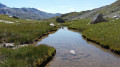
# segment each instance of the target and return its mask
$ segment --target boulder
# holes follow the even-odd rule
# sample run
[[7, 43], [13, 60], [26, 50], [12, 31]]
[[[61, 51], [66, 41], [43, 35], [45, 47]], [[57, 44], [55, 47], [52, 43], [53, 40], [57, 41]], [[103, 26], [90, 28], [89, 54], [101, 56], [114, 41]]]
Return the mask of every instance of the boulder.
[[114, 16], [113, 17], [113, 18], [118, 19], [120, 18], [120, 17], [116, 15]]
[[49, 23], [51, 24], [49, 25], [54, 27], [55, 26], [54, 23]]
[[56, 21], [60, 23], [65, 23], [65, 20], [61, 18], [57, 18]]
[[6, 43], [2, 45], [4, 46], [2, 47], [9, 48], [13, 48], [14, 47], [14, 43]]
[[20, 19], [16, 16], [13, 16], [13, 18], [18, 19]]
[[98, 14], [94, 16], [90, 22], [92, 24], [96, 24], [97, 23], [106, 21], [103, 17], [103, 15], [102, 14]]

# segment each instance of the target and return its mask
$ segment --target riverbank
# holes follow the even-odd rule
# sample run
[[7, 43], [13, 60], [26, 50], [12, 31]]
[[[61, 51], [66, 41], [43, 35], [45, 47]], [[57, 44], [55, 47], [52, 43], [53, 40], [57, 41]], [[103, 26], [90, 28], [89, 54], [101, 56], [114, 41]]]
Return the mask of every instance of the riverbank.
[[[0, 23], [0, 47], [1, 45], [0, 50], [0, 67], [32, 67], [43, 66], [47, 64], [54, 56], [56, 52], [55, 48], [45, 45], [38, 45], [40, 46], [30, 45], [34, 43], [44, 36], [48, 35], [50, 32], [55, 31], [58, 29], [55, 27], [53, 27], [49, 25], [51, 23], [47, 22], [34, 20], [29, 20], [17, 19], [10, 17], [9, 17], [6, 15], [0, 15], [1, 16], [3, 17], [0, 19], [5, 20], [1, 22]], [[5, 23], [4, 21], [5, 21], [14, 22], [12, 23]], [[5, 47], [5, 45], [10, 48], [4, 48], [2, 47], [4, 46]], [[4, 45], [3, 44], [4, 42]], [[14, 49], [11, 49], [12, 48]]]
[[[26, 44], [31, 44], [41, 37], [45, 35], [49, 32], [54, 31], [52, 30], [57, 30], [57, 28], [50, 26], [50, 23], [48, 22], [43, 21], [31, 20], [16, 19], [15, 18], [9, 17], [6, 15], [0, 15], [2, 17], [1, 20], [5, 20], [1, 22], [0, 23], [0, 43], [15, 43], [15, 45]], [[15, 23], [6, 23], [4, 21], [14, 22]]]
[[52, 46], [57, 49], [55, 50], [57, 51], [55, 56], [53, 60], [48, 64], [47, 65], [46, 67], [59, 67], [59, 66], [63, 67], [67, 66], [68, 67], [93, 67], [91, 66], [98, 67], [102, 67], [100, 66], [107, 67], [115, 67], [113, 66], [119, 67], [120, 61], [120, 56], [112, 53], [113, 52], [107, 51], [109, 50], [104, 49], [93, 43], [89, 42], [85, 39], [83, 38], [81, 33], [79, 31], [75, 30], [68, 29], [67, 27], [63, 27], [61, 28], [60, 28], [55, 32], [44, 37], [38, 42], [37, 41], [36, 45], [42, 44], [46, 44], [50, 46]]
[[37, 46], [29, 46], [23, 47], [16, 49], [1, 48], [0, 51], [0, 67], [37, 67], [39, 66], [42, 67], [40, 66], [44, 67], [54, 56], [56, 52], [55, 48], [45, 45], [41, 45]]
[[114, 49], [110, 49], [110, 46], [102, 44], [101, 43], [91, 39], [92, 38], [89, 38], [84, 35], [82, 35], [86, 40], [97, 44], [101, 46], [103, 48], [108, 49], [112, 52], [120, 55], [120, 51]]
[[[40, 36], [37, 36], [40, 38], [35, 38], [32, 42], [28, 43], [30, 42], [23, 44], [17, 44], [17, 45], [14, 43], [3, 43], [5, 44], [1, 43], [0, 42], [0, 47], [3, 47], [15, 49], [18, 48], [30, 45], [33, 45], [43, 37], [48, 35], [53, 32], [57, 31], [58, 28], [55, 27], [51, 29], [47, 32], [47, 30], [44, 34], [43, 32]], [[6, 44], [7, 44], [7, 45], [6, 46]]]
[[[108, 49], [112, 52], [116, 54], [119, 54], [120, 56], [120, 51], [112, 49], [110, 49], [110, 46], [106, 45], [103, 44], [97, 41], [92, 39], [93, 38], [88, 38], [87, 35], [82, 34], [82, 35], [86, 40], [94, 43], [101, 46], [103, 48]], [[68, 29], [76, 30], [80, 32], [81, 31], [76, 28], [70, 28]]]
[[49, 33], [47, 32], [50, 32], [54, 30], [58, 30], [54, 27], [52, 27], [46, 24], [38, 23], [20, 23], [20, 25], [12, 24], [0, 23], [0, 34], [1, 32], [0, 37], [1, 35], [0, 42], [6, 41], [4, 42], [11, 43], [15, 43], [16, 45], [23, 44], [27, 44], [25, 43], [30, 44], [32, 43], [41, 37], [47, 34]]
[[[81, 20], [75, 20], [70, 23], [64, 23], [69, 26], [67, 27], [70, 29], [72, 29], [79, 30], [82, 34], [84, 38], [85, 38], [89, 41], [93, 42], [99, 45], [101, 45], [101, 47], [108, 49], [113, 52], [117, 54], [120, 54], [120, 44], [119, 46], [120, 38], [120, 34], [119, 36], [120, 32], [120, 26], [119, 28], [120, 22], [119, 22], [120, 20], [118, 20], [112, 19], [113, 20], [115, 21], [109, 22], [104, 22], [96, 24], [89, 24], [89, 21], [91, 20], [87, 19], [83, 19]], [[110, 19], [107, 20], [112, 20]]]
[[[48, 22], [42, 21], [32, 20], [28, 20], [18, 19], [10, 17], [9, 17], [6, 15], [0, 15], [2, 17], [1, 20], [5, 20], [1, 22], [0, 23], [0, 46], [3, 46], [3, 42], [4, 44], [6, 43], [10, 43], [12, 46], [9, 47], [18, 46], [16, 47], [20, 46], [24, 46], [24, 44], [26, 45], [35, 43], [37, 41], [42, 37], [49, 34], [49, 32], [55, 31], [58, 29], [55, 27], [50, 26], [50, 23]], [[4, 21], [8, 21], [13, 22], [15, 23], [5, 23]]]

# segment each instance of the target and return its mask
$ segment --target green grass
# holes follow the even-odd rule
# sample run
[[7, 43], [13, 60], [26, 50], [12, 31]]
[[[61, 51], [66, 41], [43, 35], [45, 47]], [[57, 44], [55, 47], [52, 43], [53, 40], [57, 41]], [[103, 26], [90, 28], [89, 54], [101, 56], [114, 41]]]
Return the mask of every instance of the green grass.
[[[58, 30], [54, 27], [51, 27], [49, 24], [51, 23], [47, 21], [45, 21], [29, 20], [17, 19], [9, 17], [6, 15], [1, 15], [0, 13], [0, 20], [15, 22], [13, 23], [8, 23], [0, 22], [0, 42], [2, 43], [6, 42], [7, 43], [15, 43], [15, 45], [25, 44], [29, 44], [32, 43], [41, 37], [45, 34], [51, 31], [56, 30]], [[51, 57], [52, 57], [52, 55], [55, 51], [56, 50], [52, 47], [45, 45], [40, 45], [38, 46], [28, 46], [15, 49], [3, 48], [1, 46], [0, 51], [0, 67], [37, 67], [37, 66], [42, 64], [47, 61], [48, 58]]]
[[[41, 21], [35, 20], [29, 20], [17, 19], [7, 16], [9, 15], [4, 15], [0, 14], [0, 20], [2, 20], [11, 21], [17, 23], [18, 22], [23, 23], [32, 23], [39, 22]], [[16, 22], [16, 21], [17, 21], [17, 22]]]
[[[36, 39], [40, 38], [43, 34], [47, 33], [52, 30], [56, 30], [56, 28], [52, 27], [49, 25], [51, 23], [42, 21], [31, 20], [27, 20], [17, 19], [11, 18], [5, 15], [0, 15], [0, 19], [2, 20], [11, 21], [16, 23], [10, 23], [12, 24], [8, 23], [4, 23], [0, 22], [0, 42], [4, 42], [2, 41], [18, 44], [24, 44], [33, 43]], [[18, 22], [14, 22], [16, 21], [18, 21]]]
[[[0, 67], [37, 67], [35, 66], [40, 65], [44, 62], [50, 57], [52, 57], [52, 55], [55, 51], [56, 50], [52, 47], [45, 45], [41, 45], [37, 46], [29, 46], [23, 47], [16, 49], [1, 48], [0, 49]], [[2, 62], [4, 63], [1, 63]]]
[[109, 48], [115, 50], [120, 51], [120, 20], [110, 19], [107, 20], [115, 20], [111, 22], [105, 22], [94, 24], [89, 24], [90, 20], [88, 19], [83, 19], [81, 20], [75, 20], [70, 23], [66, 23], [66, 26], [67, 24], [69, 28], [72, 28], [80, 30], [82, 34], [83, 35], [90, 39], [95, 41], [100, 42], [100, 44], [105, 46], [109, 46]]

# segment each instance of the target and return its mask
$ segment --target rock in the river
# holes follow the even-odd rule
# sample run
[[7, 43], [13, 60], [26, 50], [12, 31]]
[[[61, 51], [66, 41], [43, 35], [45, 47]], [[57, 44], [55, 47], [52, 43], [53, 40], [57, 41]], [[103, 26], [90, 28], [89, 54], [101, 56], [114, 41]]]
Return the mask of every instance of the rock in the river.
[[92, 24], [96, 24], [97, 23], [106, 21], [103, 17], [103, 15], [102, 14], [98, 14], [94, 16], [90, 22]]
[[70, 50], [70, 53], [75, 54], [75, 50]]

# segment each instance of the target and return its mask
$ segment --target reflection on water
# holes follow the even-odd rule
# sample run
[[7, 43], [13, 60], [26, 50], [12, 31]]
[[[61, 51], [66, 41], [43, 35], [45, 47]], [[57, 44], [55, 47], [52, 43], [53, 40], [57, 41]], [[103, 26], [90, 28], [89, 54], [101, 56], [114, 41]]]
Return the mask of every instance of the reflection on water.
[[92, 43], [89, 43], [81, 37], [83, 36], [78, 32], [73, 31], [69, 30], [65, 27], [64, 28], [60, 28], [58, 31], [53, 34], [51, 34], [47, 37], [43, 39], [39, 42], [38, 41], [37, 45], [40, 44], [45, 44], [55, 47], [57, 51], [55, 58], [46, 66], [49, 67], [120, 67], [120, 56], [116, 56], [109, 52], [110, 51], [105, 51], [105, 49], [103, 49], [97, 46]]

